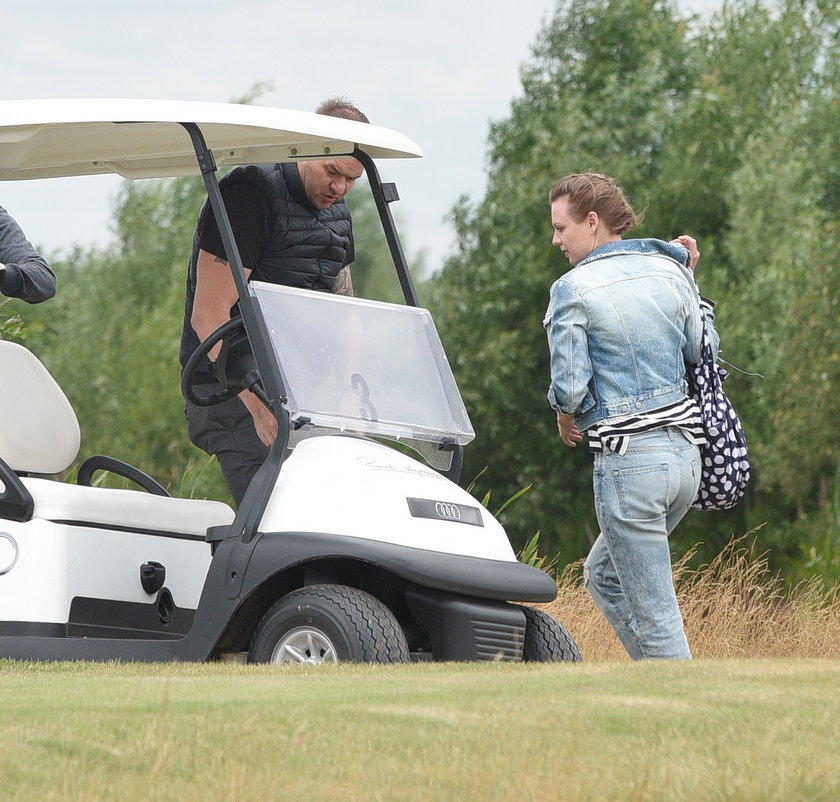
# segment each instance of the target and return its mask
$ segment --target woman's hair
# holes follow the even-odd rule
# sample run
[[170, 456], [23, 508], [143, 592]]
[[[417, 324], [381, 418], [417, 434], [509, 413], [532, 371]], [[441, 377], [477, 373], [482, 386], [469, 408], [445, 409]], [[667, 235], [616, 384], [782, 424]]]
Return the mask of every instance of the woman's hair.
[[582, 222], [590, 211], [595, 211], [613, 234], [622, 235], [637, 225], [639, 221], [623, 190], [614, 179], [597, 173], [569, 174], [555, 183], [550, 190], [550, 204], [562, 197], [567, 197], [569, 213], [575, 222]]

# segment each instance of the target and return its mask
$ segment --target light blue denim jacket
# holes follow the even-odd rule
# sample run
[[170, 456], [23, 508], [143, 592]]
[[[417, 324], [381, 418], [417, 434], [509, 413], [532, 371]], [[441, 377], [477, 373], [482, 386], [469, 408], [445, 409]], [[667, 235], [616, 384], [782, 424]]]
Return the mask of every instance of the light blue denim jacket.
[[[607, 418], [656, 409], [686, 397], [685, 361], [694, 364], [700, 359], [702, 324], [699, 293], [691, 271], [686, 266], [689, 254], [685, 248], [654, 239], [635, 239], [607, 243], [599, 247], [553, 284], [545, 320], [550, 350], [551, 384], [547, 395], [550, 406], [563, 413], [574, 413], [581, 431]], [[713, 350], [717, 355], [718, 337], [714, 329], [714, 314], [705, 311]]]

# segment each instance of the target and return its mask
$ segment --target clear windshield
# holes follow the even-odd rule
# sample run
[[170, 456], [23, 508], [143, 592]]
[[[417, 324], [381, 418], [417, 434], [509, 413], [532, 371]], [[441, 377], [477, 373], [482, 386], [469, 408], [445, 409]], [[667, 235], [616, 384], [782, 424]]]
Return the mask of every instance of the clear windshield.
[[403, 441], [417, 449], [434, 464], [434, 455], [442, 444], [467, 444], [475, 436], [429, 311], [424, 309], [302, 290], [254, 281], [248, 286], [267, 324], [288, 396], [288, 406], [293, 424], [303, 429], [317, 428], [356, 432]]

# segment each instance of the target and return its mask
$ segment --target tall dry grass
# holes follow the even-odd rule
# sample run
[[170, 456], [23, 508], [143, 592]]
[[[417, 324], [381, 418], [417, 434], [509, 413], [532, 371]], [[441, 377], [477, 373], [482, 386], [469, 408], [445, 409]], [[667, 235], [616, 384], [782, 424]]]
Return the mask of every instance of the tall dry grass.
[[[840, 658], [840, 587], [825, 588], [819, 576], [791, 588], [786, 587], [783, 579], [769, 571], [767, 558], [747, 545], [745, 536], [730, 542], [712, 562], [694, 570], [689, 566], [695, 551], [690, 551], [674, 565], [674, 580], [692, 653], [697, 658], [771, 658], [775, 657]], [[629, 660], [622, 645], [583, 587], [581, 560], [566, 567], [558, 578], [558, 598], [543, 608], [563, 623], [576, 639], [585, 660]]]

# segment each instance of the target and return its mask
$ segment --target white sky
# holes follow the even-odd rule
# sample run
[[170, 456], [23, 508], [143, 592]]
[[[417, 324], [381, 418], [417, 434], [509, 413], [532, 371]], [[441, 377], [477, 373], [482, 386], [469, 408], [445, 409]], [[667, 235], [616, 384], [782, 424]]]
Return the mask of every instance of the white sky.
[[[538, 32], [554, 10], [554, 0], [519, 0], [514, 4], [497, 0], [342, 0], [292, 3], [284, 0], [98, 0], [42, 0], [3, 9], [4, 44], [0, 99], [67, 97], [126, 97], [229, 101], [246, 93], [259, 81], [273, 86], [257, 100], [262, 105], [311, 110], [325, 97], [343, 94], [358, 104], [373, 122], [405, 133], [423, 148], [424, 160], [378, 164], [383, 179], [396, 181], [402, 201], [395, 205], [409, 255], [422, 248], [428, 252], [428, 267], [436, 270], [452, 247], [453, 230], [444, 219], [462, 193], [477, 201], [484, 193], [486, 145], [490, 121], [507, 117], [512, 99], [519, 94], [519, 69], [529, 61]], [[30, 239], [48, 254], [68, 250], [72, 244], [103, 244], [110, 239], [111, 208], [120, 178], [94, 178], [0, 183], [0, 204], [17, 219]], [[681, 9], [703, 13], [720, 6], [721, 0], [680, 0]]]

